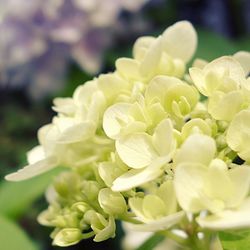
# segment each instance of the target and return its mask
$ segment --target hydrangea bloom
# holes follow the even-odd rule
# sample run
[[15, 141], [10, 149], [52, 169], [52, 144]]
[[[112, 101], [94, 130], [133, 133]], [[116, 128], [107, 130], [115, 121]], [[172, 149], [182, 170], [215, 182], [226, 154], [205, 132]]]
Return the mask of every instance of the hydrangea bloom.
[[0, 43], [0, 55], [1, 59], [0, 68], [0, 81], [4, 84], [15, 86], [22, 84], [29, 85], [29, 90], [33, 96], [38, 97], [47, 92], [55, 90], [62, 84], [67, 65], [70, 58], [76, 61], [86, 72], [95, 73], [100, 69], [103, 51], [111, 42], [112, 34], [117, 23], [118, 17], [122, 10], [126, 10], [130, 12], [137, 12], [147, 0], [130, 1], [132, 0], [110, 0], [106, 1], [98, 0], [35, 0], [30, 3], [25, 3], [19, 0], [13, 0], [7, 1], [1, 0], [0, 27], [1, 33], [5, 34]]
[[54, 110], [58, 113], [50, 124], [41, 128], [38, 133], [40, 145], [28, 152], [28, 165], [17, 172], [7, 176], [7, 180], [16, 181], [23, 180], [47, 171], [58, 166], [67, 166], [69, 170], [59, 175], [46, 194], [50, 207], [39, 216], [39, 223], [55, 228], [52, 234], [53, 243], [60, 246], [66, 246], [74, 244], [85, 238], [94, 237], [94, 241], [102, 241], [115, 236], [115, 220], [125, 221], [129, 229], [144, 232], [168, 232], [177, 239], [173, 229], [181, 230], [184, 236], [181, 240], [183, 244], [190, 244], [189, 237], [201, 241], [202, 249], [206, 249], [209, 237], [205, 237], [207, 232], [214, 234], [220, 230], [250, 228], [250, 198], [249, 194], [250, 182], [249, 129], [250, 111], [249, 86], [250, 56], [249, 52], [239, 52], [232, 56], [225, 56], [210, 62], [195, 60], [193, 66], [187, 72], [186, 65], [194, 54], [197, 43], [196, 32], [189, 22], [181, 21], [166, 29], [164, 33], [158, 37], [141, 37], [135, 43], [133, 50], [133, 58], [121, 58], [116, 61], [116, 68], [114, 72], [102, 75], [77, 88], [72, 98], [57, 98], [54, 102]]

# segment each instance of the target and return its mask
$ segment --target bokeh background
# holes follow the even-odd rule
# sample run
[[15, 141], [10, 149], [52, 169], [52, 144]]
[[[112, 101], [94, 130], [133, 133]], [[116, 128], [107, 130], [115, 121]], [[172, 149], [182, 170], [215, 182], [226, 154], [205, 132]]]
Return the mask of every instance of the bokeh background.
[[[4, 179], [5, 175], [23, 166], [26, 161], [26, 152], [37, 144], [36, 133], [39, 127], [49, 122], [54, 114], [51, 108], [53, 98], [57, 96], [71, 96], [75, 88], [99, 73], [113, 71], [114, 63], [118, 57], [131, 55], [132, 45], [136, 38], [142, 35], [158, 35], [168, 26], [179, 20], [190, 20], [198, 31], [199, 44], [196, 56], [207, 60], [211, 60], [219, 56], [232, 54], [239, 50], [245, 50], [250, 51], [250, 0], [244, 0], [35, 0], [31, 1], [17, 0], [0, 0], [0, 250], [55, 250], [60, 248], [51, 245], [50, 230], [39, 225], [35, 218], [47, 206], [44, 196], [44, 192], [56, 173], [52, 172], [20, 183], [7, 183]], [[109, 240], [103, 243], [94, 243], [90, 240], [86, 240], [75, 246], [64, 248], [68, 250], [87, 249], [121, 249], [122, 230], [118, 224], [117, 237], [113, 240]]]

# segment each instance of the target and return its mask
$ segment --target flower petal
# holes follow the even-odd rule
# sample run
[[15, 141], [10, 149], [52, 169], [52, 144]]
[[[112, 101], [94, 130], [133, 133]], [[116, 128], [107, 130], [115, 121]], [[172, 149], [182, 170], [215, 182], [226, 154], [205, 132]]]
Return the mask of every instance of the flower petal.
[[196, 49], [197, 45], [197, 35], [195, 30], [191, 23], [186, 21], [181, 21], [176, 23], [168, 28], [166, 30], [163, 34], [163, 47], [168, 55], [172, 56], [173, 58], [177, 58], [181, 59], [185, 62], [188, 62], [192, 57]]
[[176, 143], [173, 132], [173, 127], [170, 119], [165, 119], [159, 123], [155, 130], [152, 138], [154, 147], [160, 156], [164, 156], [171, 155], [176, 147]]
[[81, 122], [83, 123], [79, 123], [68, 128], [62, 133], [57, 142], [59, 143], [66, 144], [73, 143], [81, 141], [86, 140], [93, 136], [94, 133], [96, 128], [93, 122]]
[[204, 165], [207, 166], [214, 157], [216, 150], [216, 145], [214, 140], [210, 137], [206, 135], [200, 134], [191, 134], [182, 145], [179, 151], [176, 156], [175, 161], [176, 164], [183, 163], [199, 163]]
[[113, 182], [113, 186], [110, 188], [114, 191], [118, 191], [119, 192], [128, 190], [135, 187], [139, 186], [157, 178], [158, 177], [162, 174], [162, 170], [161, 167], [165, 164], [170, 161], [170, 159], [166, 157], [162, 157], [155, 160], [154, 160], [152, 164], [145, 168], [141, 170], [142, 169], [133, 169], [124, 174], [119, 177]]
[[20, 181], [28, 179], [49, 171], [54, 168], [57, 167], [58, 163], [58, 161], [56, 157], [51, 156], [32, 164], [28, 165], [21, 169], [16, 172], [13, 173], [6, 176], [5, 177], [6, 180], [11, 181]]
[[224, 230], [231, 229], [229, 230], [248, 228], [250, 227], [250, 198], [246, 199], [240, 208], [236, 210], [225, 210], [219, 213], [214, 215], [210, 215], [205, 217], [201, 217], [201, 216], [196, 219], [198, 224], [202, 227], [214, 230]]
[[166, 230], [178, 223], [185, 215], [184, 211], [180, 211], [180, 212], [175, 213], [154, 221], [143, 224], [134, 224], [126, 223], [127, 227], [132, 230], [134, 231], [149, 232], [154, 232], [159, 231]]
[[250, 53], [246, 51], [240, 51], [236, 53], [233, 56], [241, 65], [244, 70], [246, 77], [250, 72]]
[[124, 136], [120, 139], [116, 141], [116, 149], [119, 156], [125, 164], [126, 164], [130, 167], [136, 169], [145, 167], [149, 165], [157, 156], [157, 154], [154, 149], [151, 136], [145, 133], [135, 133], [125, 136]]

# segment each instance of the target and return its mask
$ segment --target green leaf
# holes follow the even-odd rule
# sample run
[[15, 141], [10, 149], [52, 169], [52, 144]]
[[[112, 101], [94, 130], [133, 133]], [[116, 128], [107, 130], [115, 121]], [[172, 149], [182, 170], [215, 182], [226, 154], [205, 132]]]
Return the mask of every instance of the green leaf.
[[242, 50], [236, 43], [230, 40], [225, 38], [218, 34], [200, 29], [198, 29], [198, 46], [197, 51], [195, 57], [197, 57], [210, 61], [218, 57], [226, 55], [231, 55], [235, 53], [241, 49]]
[[221, 241], [224, 250], [249, 250], [250, 248], [250, 231], [248, 230], [244, 230], [242, 231], [237, 231], [225, 232], [221, 232], [219, 233], [219, 237]]
[[151, 250], [164, 240], [166, 238], [162, 235], [158, 235], [156, 234], [152, 236], [147, 240], [139, 247], [135, 250]]
[[0, 246], [1, 250], [38, 250], [39, 248], [28, 238], [26, 234], [18, 225], [6, 218], [2, 217], [0, 217]]
[[14, 218], [19, 216], [23, 214], [35, 200], [41, 196], [45, 191], [51, 182], [53, 177], [57, 175], [63, 169], [58, 168], [54, 170], [47, 173], [31, 179], [26, 181], [16, 182], [9, 182], [5, 181], [1, 183], [0, 188], [0, 214], [3, 215]]

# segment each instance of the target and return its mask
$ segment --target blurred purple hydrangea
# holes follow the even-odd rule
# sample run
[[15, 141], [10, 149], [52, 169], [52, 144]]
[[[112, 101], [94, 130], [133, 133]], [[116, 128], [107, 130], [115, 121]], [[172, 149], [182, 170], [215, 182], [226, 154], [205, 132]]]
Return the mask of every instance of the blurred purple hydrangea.
[[115, 26], [119, 26], [118, 17], [123, 10], [134, 12], [138, 11], [147, 0], [37, 0], [28, 1], [18, 0], [0, 0], [0, 30], [1, 34], [0, 45], [0, 81], [2, 86], [12, 87], [27, 86], [30, 93], [33, 97], [38, 98], [49, 92], [57, 90], [62, 85], [65, 73], [70, 60], [74, 60], [86, 71], [90, 73], [96, 73], [100, 68], [102, 60], [103, 50], [112, 43]]

